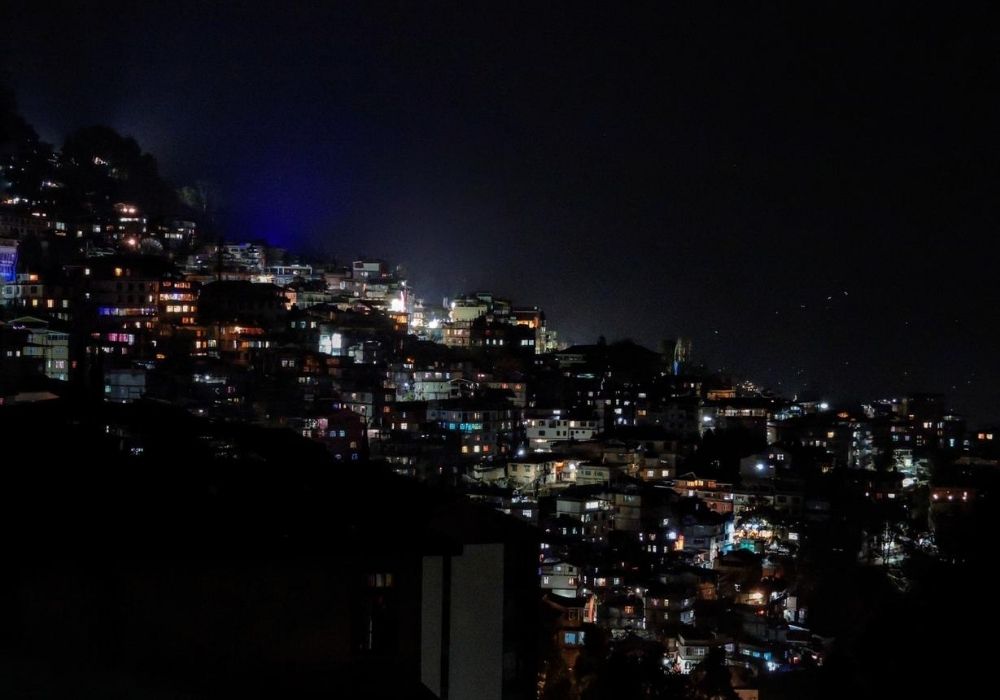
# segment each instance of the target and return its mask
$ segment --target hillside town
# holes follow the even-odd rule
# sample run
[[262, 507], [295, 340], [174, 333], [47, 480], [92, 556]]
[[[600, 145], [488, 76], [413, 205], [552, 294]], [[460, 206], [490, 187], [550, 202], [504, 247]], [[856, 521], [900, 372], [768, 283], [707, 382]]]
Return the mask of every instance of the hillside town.
[[[50, 406], [95, 406], [111, 458], [138, 471], [164, 447], [155, 416], [170, 412], [163, 425], [189, 419], [204, 460], [250, 464], [260, 452], [231, 434], [236, 427], [281, 433], [288, 455], [344, 476], [333, 500], [382, 501], [366, 480], [377, 478], [381, 490], [420, 488], [449, 500], [457, 522], [489, 523], [490, 541], [517, 542], [521, 558], [506, 558], [507, 570], [484, 557], [475, 571], [453, 571], [452, 596], [462, 581], [483, 596], [519, 596], [532, 630], [514, 640], [505, 613], [486, 626], [500, 632], [497, 675], [506, 697], [633, 697], [664, 697], [684, 686], [699, 697], [786, 698], [796, 677], [815, 679], [837, 650], [840, 626], [836, 592], [847, 572], [884, 581], [891, 595], [908, 595], [916, 571], [937, 564], [961, 565], [978, 555], [986, 505], [995, 499], [1000, 465], [1000, 428], [981, 427], [952, 411], [943, 393], [871, 398], [857, 405], [840, 405], [822, 396], [782, 396], [743, 378], [712, 371], [698, 360], [697, 342], [675, 334], [654, 350], [625, 339], [568, 344], [538, 302], [469, 288], [432, 301], [397, 261], [365, 257], [316, 259], [261, 241], [221, 235], [205, 218], [195, 195], [174, 196], [133, 141], [99, 129], [70, 139], [61, 151], [47, 147], [28, 131], [5, 150], [0, 168], [0, 426], [73, 423]], [[460, 697], [461, 677], [442, 675], [440, 667], [421, 669], [421, 680], [440, 697]], [[403, 586], [409, 569], [394, 570], [371, 574], [369, 592]], [[373, 611], [364, 648], [380, 649], [380, 630], [395, 623]], [[400, 528], [421, 522], [420, 508], [397, 495]], [[354, 506], [330, 507], [328, 519], [361, 517]], [[7, 453], [19, 451], [17, 433], [4, 431]], [[285, 474], [280, 451], [263, 460]], [[452, 643], [451, 664], [461, 658], [456, 630]]]

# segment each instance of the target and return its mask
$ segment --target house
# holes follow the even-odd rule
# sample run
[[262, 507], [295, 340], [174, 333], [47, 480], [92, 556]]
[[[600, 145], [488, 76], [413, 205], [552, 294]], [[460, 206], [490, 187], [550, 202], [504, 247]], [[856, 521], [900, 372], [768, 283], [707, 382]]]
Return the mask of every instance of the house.
[[555, 443], [566, 441], [585, 441], [593, 439], [598, 433], [600, 429], [599, 421], [595, 418], [589, 417], [562, 416], [560, 411], [540, 411], [536, 410], [527, 416], [524, 422], [525, 431], [530, 449], [551, 450]]
[[778, 476], [786, 475], [792, 468], [792, 454], [783, 448], [772, 445], [767, 451], [746, 456], [740, 460], [740, 476], [744, 479], [772, 479]]
[[700, 663], [705, 659], [710, 649], [722, 647], [728, 649], [733, 646], [729, 640], [719, 637], [712, 633], [695, 630], [691, 630], [677, 634], [677, 650], [675, 659], [678, 669], [681, 673], [688, 674]]
[[609, 485], [619, 472], [618, 468], [609, 464], [603, 464], [592, 462], [581, 462], [575, 466], [575, 483], [582, 485]]
[[441, 401], [433, 401], [428, 404], [427, 413], [428, 422], [436, 424], [439, 430], [451, 435], [456, 439], [460, 453], [465, 456], [508, 454], [511, 450], [513, 434], [520, 424], [520, 410], [505, 401], [486, 398], [460, 398]]
[[546, 593], [543, 597], [543, 603], [558, 615], [554, 625], [555, 629], [556, 645], [567, 667], [572, 669], [586, 641], [587, 630], [595, 620], [595, 600], [593, 596], [587, 597], [564, 596], [553, 593]]
[[647, 629], [644, 611], [645, 600], [631, 592], [626, 594], [613, 594], [606, 597], [600, 607], [600, 618], [602, 625], [612, 629], [622, 629], [626, 630]]
[[695, 621], [694, 605], [698, 598], [697, 591], [694, 587], [680, 583], [665, 584], [653, 581], [645, 590], [643, 598], [645, 629], [658, 630], [677, 624], [693, 625]]
[[25, 341], [20, 349], [22, 358], [36, 358], [44, 375], [52, 379], [67, 381], [69, 377], [70, 366], [69, 349], [69, 333], [52, 327], [52, 323], [46, 320], [29, 316], [12, 319], [7, 325], [11, 329], [24, 329], [26, 333]]
[[542, 564], [540, 568], [540, 586], [543, 591], [548, 591], [563, 597], [575, 598], [581, 583], [580, 575], [581, 571], [578, 566], [564, 561], [547, 559]]
[[734, 509], [734, 501], [733, 484], [699, 477], [693, 473], [689, 472], [673, 481], [673, 489], [680, 495], [690, 497], [696, 497], [703, 501], [710, 510], [721, 514], [732, 513]]
[[557, 520], [564, 520], [579, 526], [581, 538], [590, 542], [603, 542], [607, 540], [607, 534], [612, 529], [613, 516], [612, 503], [604, 496], [584, 489], [574, 488], [560, 493], [553, 497], [555, 501], [555, 514]]
[[566, 461], [559, 456], [551, 453], [532, 453], [527, 455], [513, 458], [507, 464], [506, 475], [510, 484], [518, 487], [535, 489], [544, 484], [553, 484], [562, 480], [563, 473], [567, 466]]

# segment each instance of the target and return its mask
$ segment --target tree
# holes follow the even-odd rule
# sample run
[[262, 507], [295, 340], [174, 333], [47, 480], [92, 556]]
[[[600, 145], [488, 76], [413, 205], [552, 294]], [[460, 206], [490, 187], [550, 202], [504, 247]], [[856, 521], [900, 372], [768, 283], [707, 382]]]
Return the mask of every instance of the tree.
[[117, 202], [132, 202], [138, 204], [147, 216], [175, 214], [179, 204], [179, 199], [173, 187], [161, 177], [156, 159], [142, 150], [134, 138], [123, 136], [108, 126], [91, 126], [78, 130], [66, 138], [60, 155], [65, 174], [67, 202], [82, 202], [84, 210], [105, 211]]
[[191, 185], [187, 185], [179, 189], [177, 194], [181, 204], [195, 214], [199, 219], [201, 224], [210, 228], [214, 227], [220, 204], [220, 197], [218, 187], [206, 181], [200, 180]]

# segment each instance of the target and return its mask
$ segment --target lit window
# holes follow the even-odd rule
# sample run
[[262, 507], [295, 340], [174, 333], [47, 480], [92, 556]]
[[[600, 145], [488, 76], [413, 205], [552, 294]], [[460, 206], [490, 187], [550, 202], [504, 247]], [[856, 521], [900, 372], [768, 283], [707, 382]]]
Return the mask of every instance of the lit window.
[[368, 586], [372, 588], [389, 588], [393, 587], [393, 575], [390, 573], [376, 573], [368, 575]]

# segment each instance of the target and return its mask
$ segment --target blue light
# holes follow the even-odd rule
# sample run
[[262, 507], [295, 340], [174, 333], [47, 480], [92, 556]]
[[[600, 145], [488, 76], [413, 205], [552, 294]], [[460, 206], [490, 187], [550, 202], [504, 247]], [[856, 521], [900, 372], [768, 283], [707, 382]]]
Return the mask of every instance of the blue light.
[[10, 283], [14, 281], [16, 277], [17, 250], [15, 248], [13, 253], [0, 253], [0, 282]]

